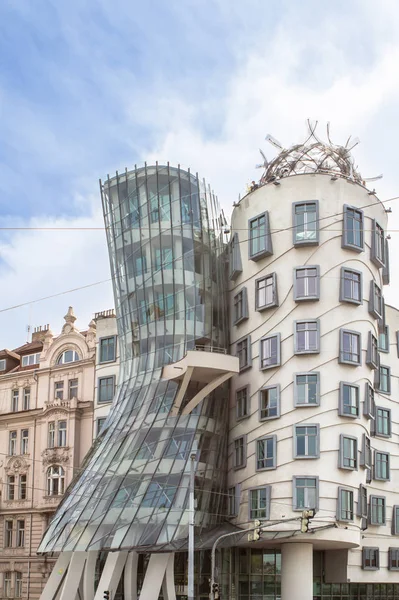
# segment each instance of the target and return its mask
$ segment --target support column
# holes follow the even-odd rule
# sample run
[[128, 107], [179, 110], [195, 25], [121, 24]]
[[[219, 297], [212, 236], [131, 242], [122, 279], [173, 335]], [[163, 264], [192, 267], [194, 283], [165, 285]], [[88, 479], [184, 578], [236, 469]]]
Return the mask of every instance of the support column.
[[59, 591], [67, 570], [73, 553], [71, 552], [62, 552], [59, 556], [48, 579], [40, 597], [40, 600], [54, 600], [57, 596], [58, 591]]
[[60, 600], [69, 600], [77, 598], [77, 595], [86, 561], [87, 556], [87, 552], [73, 552], [65, 579], [63, 585], [62, 591], [60, 596]]
[[282, 562], [281, 600], [313, 600], [313, 545], [310, 543], [284, 543], [281, 548]]
[[127, 551], [117, 551], [113, 552], [109, 552], [107, 556], [106, 562], [101, 576], [95, 596], [93, 600], [103, 600], [105, 590], [111, 591], [110, 592], [111, 599], [114, 596], [120, 580], [123, 569], [125, 565], [128, 553]]
[[95, 573], [96, 563], [98, 555], [98, 551], [88, 551], [83, 579], [83, 596], [82, 596], [84, 600], [94, 600], [95, 590], [94, 586], [95, 580]]
[[[169, 561], [170, 557], [173, 557], [173, 553], [152, 553], [147, 567], [144, 579], [140, 596], [140, 600], [157, 600], [160, 592]], [[168, 588], [166, 588], [167, 592]]]
[[139, 556], [136, 551], [129, 552], [125, 566], [124, 575], [124, 594], [127, 599], [132, 600], [137, 600], [137, 578], [138, 560]]
[[162, 591], [164, 600], [176, 600], [176, 591], [174, 577], [174, 562], [175, 556], [172, 552], [169, 557], [163, 582], [162, 587]]

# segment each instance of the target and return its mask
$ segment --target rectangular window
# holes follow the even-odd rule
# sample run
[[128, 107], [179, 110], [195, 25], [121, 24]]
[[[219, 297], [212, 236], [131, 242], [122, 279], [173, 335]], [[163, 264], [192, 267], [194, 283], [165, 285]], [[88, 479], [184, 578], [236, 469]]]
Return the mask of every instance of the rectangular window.
[[375, 525], [385, 525], [386, 521], [386, 501], [385, 497], [379, 496], [370, 496], [370, 524]]
[[340, 436], [339, 465], [340, 468], [353, 470], [357, 469], [358, 465], [358, 459], [357, 438], [351, 437], [341, 434]]
[[40, 353], [36, 353], [34, 354], [26, 355], [22, 357], [22, 367], [24, 367], [36, 365], [40, 363]]
[[318, 201], [314, 201], [310, 202], [299, 202], [293, 204], [293, 242], [294, 246], [311, 245], [317, 245], [319, 242], [319, 228]]
[[361, 334], [353, 331], [341, 329], [340, 332], [340, 341], [339, 362], [346, 364], [357, 365], [355, 366], [361, 365]]
[[111, 362], [116, 360], [116, 336], [109, 336], [111, 337], [101, 338], [99, 344], [100, 344], [99, 353], [100, 351], [99, 362], [102, 363], [107, 362]]
[[30, 388], [28, 387], [23, 389], [23, 406], [22, 410], [24, 410], [25, 411], [30, 409]]
[[348, 302], [358, 304], [362, 304], [362, 272], [343, 267], [341, 268], [340, 289], [340, 302]]
[[248, 236], [249, 240], [249, 258], [256, 261], [264, 257], [269, 256], [273, 253], [272, 246], [272, 241], [270, 231], [268, 211], [250, 220], [248, 224], [249, 230]]
[[68, 381], [68, 395], [69, 399], [76, 398], [78, 397], [78, 379], [72, 379]]
[[307, 425], [294, 425], [294, 458], [319, 458], [319, 425]]
[[256, 519], [263, 520], [268, 520], [270, 517], [270, 506], [271, 490], [271, 486], [265, 486], [260, 488], [250, 489], [249, 492], [249, 519], [252, 520]]
[[115, 384], [115, 379], [114, 375], [109, 377], [105, 377], [99, 378], [98, 383], [98, 403], [112, 402], [114, 394]]
[[28, 429], [25, 429], [21, 430], [21, 455], [28, 454], [29, 450], [28, 446], [29, 438], [29, 431]]
[[101, 417], [96, 420], [96, 437], [99, 435], [106, 420], [106, 417]]
[[19, 391], [18, 389], [14, 389], [13, 391], [12, 389], [11, 406], [11, 412], [16, 412], [18, 411], [19, 397]]
[[234, 450], [233, 465], [235, 469], [241, 468], [245, 466], [246, 462], [246, 439], [244, 435], [240, 437], [235, 439], [234, 442]]
[[314, 406], [319, 405], [320, 399], [320, 376], [319, 372], [311, 372], [309, 373], [298, 373], [294, 374], [294, 404], [296, 407], [303, 406]]
[[304, 267], [298, 267], [294, 268], [294, 299], [296, 302], [310, 300], [318, 300], [320, 297], [320, 283], [319, 266], [308, 266]]
[[318, 493], [319, 483], [317, 477], [295, 476], [293, 479], [293, 510], [318, 509]]
[[388, 239], [386, 239], [385, 242], [385, 263], [382, 269], [382, 277], [383, 285], [389, 285], [390, 281], [390, 267], [389, 250], [389, 246]]
[[15, 498], [15, 477], [14, 475], [11, 475], [7, 476], [7, 499], [10, 500], [14, 500]]
[[393, 507], [392, 526], [392, 534], [395, 535], [399, 535], [399, 505], [394, 505]]
[[363, 211], [347, 205], [344, 205], [343, 223], [342, 246], [344, 248], [351, 249], [360, 252], [364, 250], [364, 216]]
[[345, 488], [339, 487], [338, 490], [338, 501], [337, 520], [342, 521], [353, 521], [354, 513], [354, 496], [353, 491]]
[[243, 320], [248, 319], [249, 313], [248, 315], [248, 310], [247, 287], [243, 287], [234, 297], [234, 324], [237, 325], [243, 321]]
[[356, 418], [359, 417], [360, 397], [360, 389], [359, 385], [340, 382], [339, 414], [340, 416], [344, 416]]
[[379, 365], [378, 342], [376, 337], [369, 331], [368, 334], [368, 341], [366, 357], [366, 363], [369, 367], [373, 369], [377, 369]]
[[390, 478], [390, 457], [389, 453], [382, 452], [374, 450], [374, 480], [388, 481]]
[[5, 535], [4, 546], [7, 548], [11, 548], [13, 545], [13, 521], [11, 520], [6, 520], [5, 523]]
[[373, 220], [372, 227], [372, 233], [371, 256], [371, 261], [378, 267], [384, 267], [385, 263], [385, 236], [383, 228], [380, 226], [376, 220]]
[[275, 469], [277, 465], [277, 440], [275, 435], [266, 437], [256, 440], [256, 470], [260, 470]]
[[155, 248], [154, 257], [154, 270], [157, 271], [164, 270], [168, 270], [173, 268], [173, 252], [172, 248]]
[[250, 336], [248, 336], [237, 342], [236, 347], [236, 355], [239, 359], [239, 367], [241, 371], [252, 366], [251, 353], [251, 340]]
[[363, 547], [362, 552], [362, 566], [363, 570], [379, 570], [379, 549], [372, 547]]
[[167, 509], [171, 506], [177, 490], [176, 486], [165, 484], [167, 483], [152, 482], [147, 489], [142, 501], [142, 506], [147, 507], [163, 508]]
[[399, 570], [399, 548], [395, 548], [391, 547], [389, 548], [388, 559], [388, 569], [391, 570]]
[[23, 520], [17, 520], [17, 547], [24, 547], [25, 543], [25, 521]]
[[261, 338], [260, 343], [260, 353], [261, 369], [267, 369], [275, 367], [280, 365], [280, 333]]
[[231, 280], [235, 280], [242, 271], [242, 265], [240, 249], [238, 233], [234, 233], [231, 240], [229, 248], [229, 276]]
[[380, 407], [376, 407], [375, 430], [375, 435], [385, 437], [391, 437], [391, 410]]
[[374, 389], [369, 383], [365, 383], [365, 397], [363, 409], [363, 414], [369, 419], [375, 419], [375, 408]]
[[55, 446], [55, 422], [49, 422], [48, 425], [48, 448], [54, 448]]
[[18, 598], [22, 598], [22, 573], [18, 571], [16, 571], [15, 574], [15, 597]]
[[296, 354], [319, 353], [320, 337], [319, 320], [313, 320], [311, 321], [295, 321], [295, 329], [294, 352]]
[[27, 474], [23, 474], [19, 476], [19, 499], [24, 501], [27, 497]]
[[3, 586], [3, 594], [5, 598], [10, 598], [12, 597], [11, 593], [12, 581], [12, 572], [8, 571], [4, 573]]
[[368, 514], [368, 506], [367, 493], [367, 489], [364, 485], [360, 484], [359, 489], [358, 496], [358, 500], [357, 515], [360, 517], [367, 518]]
[[362, 439], [362, 444], [361, 459], [360, 463], [362, 467], [371, 468], [372, 462], [371, 446], [371, 442], [370, 437], [365, 434], [363, 434]]
[[267, 276], [256, 280], [255, 283], [255, 307], [257, 311], [261, 311], [268, 308], [278, 306], [277, 279], [277, 273], [273, 273]]
[[5, 359], [1, 359], [0, 362], [0, 371], [4, 371], [6, 368], [6, 361]]
[[384, 313], [383, 308], [383, 298], [381, 289], [374, 281], [370, 281], [370, 290], [369, 305], [368, 309], [370, 314], [377, 319], [382, 319]]
[[391, 368], [383, 365], [380, 365], [379, 372], [379, 382], [377, 388], [380, 392], [387, 394], [391, 393]]
[[389, 327], [385, 326], [383, 331], [379, 333], [378, 348], [379, 352], [389, 353], [390, 349], [389, 338]]
[[239, 501], [238, 494], [238, 486], [233, 486], [228, 489], [228, 514], [230, 517], [235, 516], [238, 514]]
[[17, 454], [17, 431], [10, 431], [9, 434], [9, 455], [12, 456]]
[[269, 386], [262, 388], [259, 392], [259, 417], [260, 421], [272, 419], [280, 417], [280, 388], [279, 384], [274, 386]]
[[249, 404], [249, 390], [248, 386], [236, 391], [236, 416], [237, 420], [239, 420], [249, 416], [250, 415]]
[[58, 447], [66, 447], [67, 443], [67, 421], [65, 420], [61, 420], [63, 421], [58, 421]]
[[64, 398], [64, 382], [62, 381], [57, 381], [59, 382], [55, 382], [54, 387], [55, 399], [63, 400]]

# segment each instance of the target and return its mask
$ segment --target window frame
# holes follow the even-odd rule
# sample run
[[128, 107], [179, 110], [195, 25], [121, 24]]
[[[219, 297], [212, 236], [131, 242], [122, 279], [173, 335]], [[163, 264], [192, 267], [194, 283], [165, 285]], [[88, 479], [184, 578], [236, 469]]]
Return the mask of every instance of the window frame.
[[[383, 295], [382, 290], [373, 279], [372, 281], [371, 279], [370, 284], [369, 300], [368, 307], [368, 311], [374, 318], [378, 320], [382, 320], [384, 315]], [[377, 306], [377, 305], [376, 297], [379, 297], [380, 307]]]
[[[239, 388], [235, 390], [236, 413], [236, 421], [240, 421], [250, 417], [250, 388], [249, 384]], [[245, 402], [246, 412], [239, 416], [239, 403], [238, 394], [239, 394], [245, 391]]]
[[[271, 485], [264, 485], [248, 488], [248, 517], [251, 522], [255, 519], [262, 521], [263, 520], [270, 520], [271, 492]], [[252, 493], [261, 490], [265, 490], [266, 494], [266, 507], [264, 508], [265, 512], [265, 516], [261, 517], [252, 513]], [[255, 511], [263, 510], [258, 507]]]
[[[19, 548], [24, 548], [25, 546], [25, 535], [26, 531], [25, 524], [25, 519], [17, 519], [16, 524], [16, 547]], [[23, 523], [23, 526], [21, 527], [20, 523]]]
[[[277, 468], [277, 436], [274, 434], [270, 435], [264, 435], [260, 437], [255, 439], [255, 471], [258, 472], [274, 470]], [[268, 441], [272, 439], [272, 449], [273, 453], [272, 460], [272, 466], [268, 467], [259, 467], [258, 464], [259, 460], [266, 460], [270, 457], [259, 459], [258, 450], [258, 444], [264, 441]]]
[[371, 331], [369, 331], [368, 336], [366, 356], [366, 365], [373, 369], [378, 369], [379, 365], [378, 340], [376, 336], [375, 337]]
[[[281, 333], [276, 333], [262, 336], [259, 341], [259, 347], [260, 369], [263, 371], [281, 366]], [[263, 342], [276, 337], [277, 342], [276, 363], [269, 365], [263, 366], [262, 364], [264, 359], [263, 354]]]
[[[339, 351], [338, 364], [346, 364], [352, 366], [362, 366], [362, 336], [360, 332], [344, 328], [339, 329]], [[343, 352], [344, 342], [344, 337], [346, 333], [352, 336], [357, 336], [358, 341], [359, 353], [359, 359], [357, 362], [343, 358], [344, 350]], [[349, 353], [353, 355], [353, 351]]]
[[[25, 428], [20, 430], [20, 453], [21, 455], [25, 455], [29, 454], [29, 428]], [[26, 435], [24, 435], [24, 432], [26, 432]]]
[[[294, 267], [294, 280], [293, 285], [294, 301], [299, 302], [316, 301], [320, 299], [320, 265], [305, 265], [303, 266]], [[310, 269], [316, 269], [315, 284], [315, 294], [303, 296], [299, 295], [298, 290], [298, 272]]]
[[[366, 486], [360, 483], [358, 491], [358, 498], [357, 509], [356, 513], [358, 517], [367, 519], [368, 515], [368, 491]], [[365, 497], [364, 495], [365, 492]]]
[[[233, 439], [233, 468], [234, 470], [238, 470], [246, 467], [247, 461], [247, 437], [245, 433], [244, 435], [238, 436]], [[242, 449], [242, 455], [243, 459], [242, 463], [238, 464], [236, 460], [237, 456], [236, 451], [237, 450], [236, 446], [236, 442], [240, 440], [243, 440]]]
[[[271, 236], [269, 215], [268, 211], [264, 211], [248, 220], [248, 256], [249, 260], [255, 261], [255, 262], [265, 257], [271, 256], [273, 253], [272, 239]], [[255, 221], [259, 221], [263, 216], [265, 220], [264, 247], [263, 249], [253, 253], [252, 250], [252, 245], [253, 239], [251, 226]], [[256, 236], [260, 238], [262, 236]]]
[[[386, 511], [387, 507], [386, 502], [386, 498], [387, 497], [373, 494], [369, 496], [369, 523], [370, 525], [379, 526], [385, 526], [386, 524]], [[373, 519], [373, 501], [376, 500], [383, 500], [383, 519], [381, 523], [374, 520]]]
[[[81, 361], [82, 359], [79, 354], [78, 351], [72, 348], [67, 348], [67, 349], [60, 353], [57, 358], [56, 362], [56, 366], [60, 366], [69, 365], [73, 363]], [[69, 361], [65, 361], [65, 355], [69, 352], [73, 352], [73, 359]]]
[[[228, 501], [227, 512], [229, 517], [237, 517], [239, 512], [240, 501], [241, 485], [239, 484], [228, 487]], [[230, 509], [233, 508], [233, 510]]]
[[[300, 201], [292, 203], [292, 221], [293, 243], [293, 247], [312, 246], [319, 245], [320, 233], [319, 220], [319, 200], [315, 199], [313, 200]], [[301, 206], [304, 205], [315, 205], [315, 217], [314, 221], [310, 221], [310, 223], [316, 222], [315, 233], [315, 238], [313, 239], [298, 240], [297, 235], [299, 231], [299, 226], [297, 223], [296, 214], [297, 216], [296, 210], [297, 206]]]
[[8, 501], [12, 501], [17, 499], [15, 494], [16, 480], [16, 476], [12, 474], [8, 474], [6, 477], [6, 483], [7, 489], [6, 498]]
[[[390, 463], [390, 454], [389, 452], [385, 452], [378, 450], [375, 449], [374, 452], [373, 475], [373, 479], [377, 481], [389, 481], [391, 480], [390, 476], [391, 472]], [[381, 475], [377, 475], [377, 465], [378, 455], [383, 455], [387, 457], [386, 466], [387, 464], [387, 477], [382, 477]]]
[[390, 283], [390, 263], [389, 250], [389, 246], [388, 239], [385, 239], [385, 263], [383, 267], [382, 268], [382, 277], [383, 285], [389, 285]]
[[[21, 356], [21, 366], [23, 367], [34, 366], [40, 364], [40, 360], [41, 352], [37, 352], [39, 353], [33, 353]], [[32, 360], [30, 360], [32, 356], [33, 357]]]
[[27, 500], [28, 498], [28, 487], [27, 474], [22, 472], [19, 476], [18, 481], [18, 499], [21, 500]]
[[[238, 293], [234, 295], [233, 300], [233, 313], [234, 317], [233, 321], [233, 325], [237, 325], [241, 323], [249, 318], [248, 303], [248, 299], [247, 288], [245, 285]], [[236, 311], [238, 304], [239, 298], [241, 298], [241, 313], [238, 317]]]
[[[66, 486], [66, 474], [65, 470], [62, 466], [57, 464], [49, 465], [49, 466], [46, 470], [46, 495], [53, 497], [63, 496], [65, 492]], [[57, 467], [60, 471], [58, 475], [55, 475], [53, 472], [54, 467]], [[54, 493], [54, 483], [55, 479], [57, 482], [57, 493]], [[62, 491], [59, 490], [62, 488]]]
[[[301, 460], [303, 459], [308, 460], [312, 460], [320, 458], [320, 424], [316, 423], [309, 423], [297, 423], [293, 425], [293, 459], [297, 460]], [[314, 454], [308, 454], [304, 455], [298, 454], [297, 447], [298, 435], [297, 428], [306, 428], [309, 427], [316, 427], [316, 450]]]
[[[340, 381], [339, 394], [339, 407], [338, 412], [339, 416], [351, 418], [355, 419], [360, 417], [360, 385], [350, 382]], [[357, 412], [356, 414], [350, 414], [344, 411], [345, 406], [344, 401], [344, 387], [349, 387], [355, 389], [356, 391], [357, 400], [356, 404]]]
[[242, 266], [239, 237], [237, 231], [232, 237], [229, 246], [229, 280], [235, 280], [242, 271]]
[[[116, 382], [116, 378], [115, 375], [109, 375], [107, 376], [99, 377], [97, 381], [97, 386], [98, 390], [97, 397], [97, 404], [101, 405], [108, 404], [112, 403], [115, 393]], [[101, 382], [105, 381], [106, 380], [112, 380], [112, 395], [111, 399], [103, 400], [99, 399], [101, 398], [101, 390], [103, 389], [101, 386]], [[107, 390], [109, 386], [109, 384], [108, 383], [104, 386]]]
[[[280, 418], [281, 414], [281, 395], [280, 384], [273, 384], [275, 385], [263, 386], [259, 389], [258, 396], [258, 417], [260, 422], [262, 422]], [[262, 399], [263, 401], [263, 396], [262, 392], [267, 392], [275, 388], [276, 392], [277, 400], [276, 415], [268, 416], [262, 416], [262, 411], [267, 410], [263, 406]], [[268, 410], [270, 411], [270, 406]]]
[[[385, 265], [385, 232], [383, 227], [379, 223], [376, 219], [372, 219], [372, 230], [371, 249], [370, 260], [379, 268], [383, 268]], [[377, 250], [379, 245], [378, 240], [379, 235], [381, 238], [381, 251], [382, 255], [380, 257]]]
[[[255, 310], [258, 312], [262, 312], [270, 308], [274, 308], [279, 306], [278, 297], [277, 274], [278, 273], [274, 272], [259, 278], [255, 279]], [[272, 301], [261, 305], [258, 298], [259, 292], [259, 284], [264, 281], [269, 279], [273, 280], [271, 286], [272, 290]], [[265, 294], [265, 300], [266, 298], [266, 292]]]
[[14, 546], [14, 519], [10, 518], [9, 517], [8, 519], [6, 514], [4, 521], [4, 545], [3, 543], [4, 548], [13, 548]]
[[[353, 304], [358, 305], [363, 304], [363, 273], [360, 271], [346, 267], [341, 267], [340, 272], [340, 284], [339, 301]], [[360, 300], [356, 300], [355, 298], [345, 296], [345, 273], [351, 273], [359, 276], [359, 284]]]
[[[378, 348], [379, 352], [388, 353], [390, 352], [389, 330], [389, 325], [385, 325], [384, 327], [385, 331], [381, 332], [379, 332], [378, 341]], [[380, 342], [381, 338], [383, 335], [386, 342], [386, 343], [383, 347]]]
[[[364, 251], [364, 214], [363, 210], [353, 206], [344, 203], [343, 212], [343, 227], [341, 243], [342, 248], [354, 251], [360, 253]], [[360, 239], [361, 237], [360, 245], [352, 243], [348, 241], [348, 234], [349, 230], [348, 225], [348, 211], [350, 210], [360, 215]]]
[[28, 386], [23, 388], [23, 392], [22, 397], [23, 406], [22, 410], [25, 411], [30, 410], [30, 402], [31, 390], [30, 386]]
[[[311, 407], [320, 406], [320, 371], [307, 371], [305, 372], [298, 372], [294, 373], [294, 382], [293, 380], [294, 388], [294, 408], [306, 408]], [[299, 385], [297, 379], [299, 377], [310, 376], [316, 376], [316, 403], [308, 403], [310, 402], [303, 403], [299, 402], [298, 398], [299, 396], [298, 391]], [[308, 381], [305, 385], [309, 385]]]
[[[337, 516], [336, 514], [337, 521], [344, 522], [354, 522], [355, 512], [354, 490], [348, 487], [342, 486], [338, 486], [337, 510]], [[342, 514], [343, 509], [342, 494], [343, 492], [347, 493], [351, 495], [351, 517], [343, 517]]]
[[365, 382], [365, 393], [363, 407], [363, 415], [368, 419], [375, 419], [375, 412], [376, 408], [375, 403], [375, 391], [373, 387], [369, 382]]
[[[390, 367], [386, 365], [381, 365], [380, 363], [379, 368], [379, 372], [378, 381], [376, 387], [377, 391], [385, 395], [390, 395], [391, 393], [391, 367]], [[381, 388], [382, 377], [381, 376], [381, 370], [386, 368], [387, 372], [387, 388], [386, 390]]]
[[[79, 381], [78, 377], [74, 377], [76, 378], [68, 379], [68, 399], [70, 400], [74, 398], [78, 398], [79, 382]], [[76, 394], [73, 394], [72, 390], [76, 390]]]
[[[320, 319], [303, 319], [299, 320], [294, 320], [294, 354], [297, 355], [320, 354], [320, 336], [321, 338], [320, 329]], [[304, 323], [311, 324], [311, 323], [316, 324], [316, 349], [309, 349], [307, 348], [303, 350], [298, 349], [298, 335], [297, 326], [300, 324], [306, 324]], [[313, 330], [305, 330], [308, 331], [315, 331]]]
[[18, 434], [17, 430], [9, 430], [8, 456], [16, 456], [17, 454], [17, 448]]
[[393, 505], [392, 510], [392, 527], [391, 529], [392, 535], [399, 535], [399, 505]]
[[95, 437], [98, 437], [105, 422], [107, 417], [105, 416], [101, 416], [103, 417], [97, 417], [95, 423], [96, 421], [96, 433]]
[[367, 469], [372, 469], [372, 462], [373, 456], [372, 458], [371, 437], [364, 433], [362, 435], [362, 444], [361, 448], [359, 464], [363, 467]]
[[[352, 436], [345, 434], [340, 434], [339, 453], [339, 457], [338, 466], [340, 469], [352, 471], [357, 471], [359, 466], [358, 437]], [[353, 459], [349, 456], [349, 460], [354, 460], [356, 465], [352, 467], [350, 466], [345, 466], [344, 463], [345, 458], [344, 451], [344, 442], [345, 438], [354, 442], [355, 442], [354, 455]]]
[[[294, 475], [292, 478], [292, 501], [293, 499], [292, 506], [292, 510], [295, 512], [300, 512], [308, 509], [313, 508], [317, 511], [319, 507], [319, 477], [314, 475], [308, 475]], [[315, 502], [316, 507], [298, 507], [297, 480], [300, 479], [311, 479], [315, 480], [315, 497], [316, 495]]]
[[7, 363], [6, 359], [0, 359], [0, 372], [5, 371], [7, 367]]
[[[380, 562], [379, 549], [378, 547], [369, 547], [363, 546], [362, 549], [362, 568], [363, 570], [374, 571], [379, 570], [380, 566]], [[375, 561], [376, 565], [374, 566], [366, 566], [367, 554], [367, 552], [371, 552], [371, 551], [375, 552]]]
[[14, 413], [19, 411], [19, 388], [13, 388], [11, 391], [11, 410], [10, 412]]
[[[116, 362], [117, 358], [117, 335], [108, 335], [110, 336], [106, 336], [99, 338], [98, 343], [98, 364], [106, 364]], [[113, 340], [114, 350], [112, 359], [102, 360], [102, 345], [105, 340], [110, 340], [112, 339]]]
[[[67, 447], [68, 421], [66, 418], [62, 418], [64, 419], [57, 420], [56, 434], [56, 440], [57, 446], [55, 447], [60, 448]], [[65, 423], [65, 427], [60, 425]]]
[[[399, 571], [399, 547], [389, 547], [388, 552], [388, 570], [393, 571]], [[396, 564], [396, 566], [393, 566], [393, 565], [394, 560]]]
[[252, 367], [251, 335], [246, 335], [241, 338], [235, 342], [235, 348], [236, 352], [235, 354], [239, 359], [240, 362], [240, 357], [239, 353], [238, 346], [246, 341], [247, 347], [247, 359], [246, 363], [242, 366], [239, 367], [239, 373], [241, 373], [246, 370]]
[[[375, 406], [374, 433], [375, 436], [387, 439], [392, 437], [392, 416], [391, 409], [380, 406]], [[378, 410], [383, 411], [388, 413], [387, 417], [388, 427], [388, 433], [386, 433], [379, 431], [378, 424], [379, 419], [378, 418]]]

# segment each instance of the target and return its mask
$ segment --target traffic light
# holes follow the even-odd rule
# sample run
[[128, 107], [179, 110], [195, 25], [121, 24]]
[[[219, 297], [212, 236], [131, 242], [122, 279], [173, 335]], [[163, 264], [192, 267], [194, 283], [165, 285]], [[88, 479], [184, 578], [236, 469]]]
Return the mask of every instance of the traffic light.
[[301, 529], [300, 529], [302, 533], [307, 533], [309, 529], [309, 525], [310, 519], [314, 517], [316, 513], [315, 509], [310, 509], [302, 511], [301, 522]]
[[219, 597], [219, 584], [215, 582], [212, 584], [212, 588], [213, 598], [218, 599]]
[[253, 541], [258, 541], [260, 538], [261, 528], [260, 530], [261, 521], [259, 520], [255, 520], [254, 522], [254, 526], [255, 528], [253, 532]]
[[103, 599], [106, 600], [110, 600], [110, 591], [106, 590], [105, 590], [103, 594]]

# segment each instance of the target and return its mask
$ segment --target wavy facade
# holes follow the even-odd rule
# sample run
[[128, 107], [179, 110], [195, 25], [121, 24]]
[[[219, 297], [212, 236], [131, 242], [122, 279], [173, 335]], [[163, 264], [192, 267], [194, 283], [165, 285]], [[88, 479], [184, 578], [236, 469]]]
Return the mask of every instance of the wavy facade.
[[163, 375], [166, 365], [178, 364], [190, 351], [203, 350], [201, 357], [218, 348], [223, 354], [227, 347], [226, 289], [224, 248], [221, 229], [224, 219], [210, 190], [187, 170], [157, 165], [140, 168], [108, 179], [101, 187], [117, 315], [121, 363], [118, 391], [102, 434], [90, 452], [80, 473], [68, 490], [42, 541], [39, 552], [132, 549], [172, 550], [185, 546], [188, 533], [188, 498], [190, 455], [196, 451], [196, 525], [199, 530], [219, 524], [226, 510], [223, 501], [227, 443], [228, 391], [223, 383], [185, 415], [185, 408], [204, 386], [203, 376], [186, 378], [178, 406], [174, 406], [183, 381], [172, 374]]

